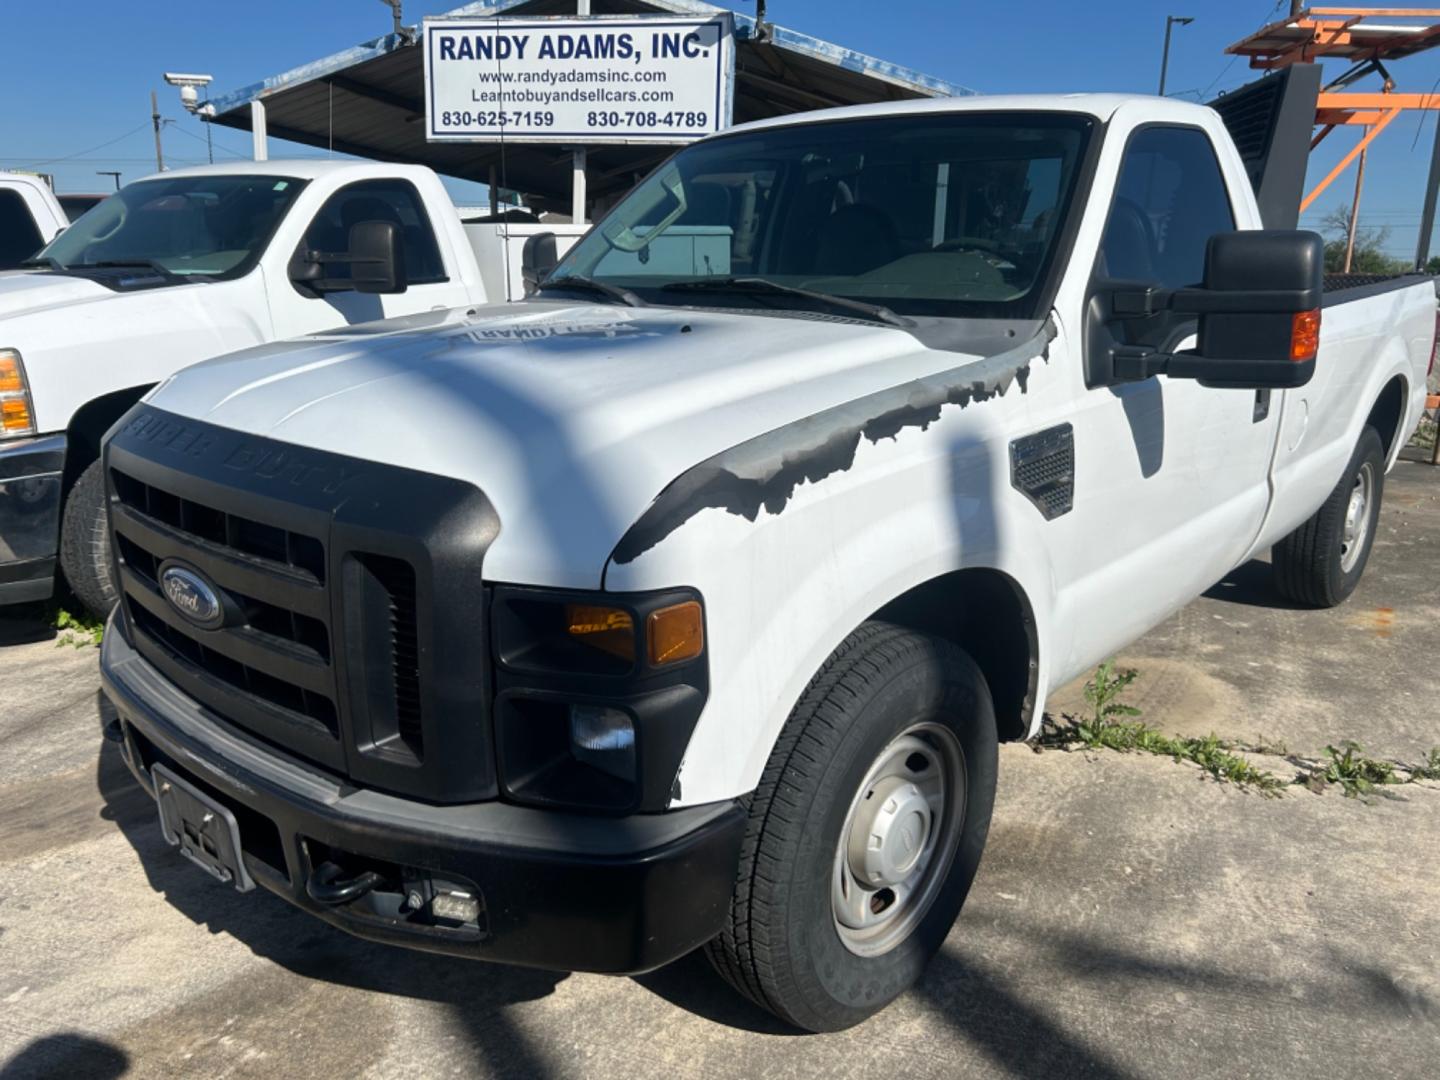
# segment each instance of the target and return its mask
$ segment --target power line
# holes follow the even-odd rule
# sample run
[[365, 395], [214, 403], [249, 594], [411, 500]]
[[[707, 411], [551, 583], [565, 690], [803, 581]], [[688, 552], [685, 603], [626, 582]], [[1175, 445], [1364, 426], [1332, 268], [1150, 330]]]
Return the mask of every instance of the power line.
[[[1232, 56], [1219, 73], [1198, 95], [1198, 100], [1203, 102], [1210, 92], [1228, 73], [1241, 55], [1237, 53]], [[1282, 6], [1283, 0], [1277, 0], [1256, 28], [1257, 31], [1265, 27]]]
[[151, 121], [147, 121], [121, 135], [97, 145], [75, 153], [36, 162], [29, 163], [31, 168], [38, 168], [42, 166], [80, 158], [84, 155], [106, 147], [130, 137], [151, 126]]

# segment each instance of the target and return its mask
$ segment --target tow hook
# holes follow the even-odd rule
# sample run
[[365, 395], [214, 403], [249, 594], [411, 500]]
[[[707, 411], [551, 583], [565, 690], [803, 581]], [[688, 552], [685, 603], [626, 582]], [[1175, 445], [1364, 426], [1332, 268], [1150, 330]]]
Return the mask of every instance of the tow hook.
[[347, 871], [339, 865], [327, 861], [314, 868], [306, 883], [306, 892], [314, 902], [333, 906], [351, 902], [375, 890], [385, 880], [378, 872], [369, 870], [345, 877]]

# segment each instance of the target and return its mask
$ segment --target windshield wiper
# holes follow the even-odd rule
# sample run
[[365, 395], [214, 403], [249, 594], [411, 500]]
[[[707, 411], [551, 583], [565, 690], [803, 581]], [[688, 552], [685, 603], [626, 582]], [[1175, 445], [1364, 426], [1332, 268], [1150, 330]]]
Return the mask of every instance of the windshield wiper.
[[761, 277], [742, 276], [738, 277], [713, 277], [667, 283], [662, 289], [668, 291], [725, 291], [754, 294], [772, 294], [796, 296], [861, 314], [877, 321], [896, 326], [906, 327], [912, 324], [887, 307], [832, 294], [783, 284]]
[[54, 258], [49, 256], [36, 256], [22, 261], [19, 265], [22, 268], [34, 268], [36, 267], [57, 270], [62, 270], [66, 268]]
[[154, 260], [139, 258], [133, 259], [124, 259], [104, 260], [82, 264], [71, 269], [98, 268], [116, 268], [147, 269], [157, 273], [167, 278], [179, 276]]
[[570, 288], [579, 291], [583, 291], [607, 297], [633, 307], [647, 306], [645, 302], [631, 290], [581, 275], [570, 275], [549, 279], [539, 285], [539, 290]]

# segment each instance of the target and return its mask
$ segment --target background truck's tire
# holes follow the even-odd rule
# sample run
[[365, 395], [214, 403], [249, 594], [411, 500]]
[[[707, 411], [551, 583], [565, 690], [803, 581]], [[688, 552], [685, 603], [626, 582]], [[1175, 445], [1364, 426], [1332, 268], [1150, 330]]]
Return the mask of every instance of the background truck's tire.
[[1378, 432], [1366, 425], [1344, 475], [1320, 509], [1300, 527], [1275, 545], [1271, 556], [1275, 585], [1281, 594], [1294, 602], [1317, 608], [1335, 607], [1351, 595], [1363, 574], [1374, 541], [1384, 484], [1384, 447]]
[[[992, 813], [997, 765], [997, 728], [990, 694], [980, 670], [963, 651], [946, 641], [883, 623], [867, 623], [841, 645], [812, 682], [787, 721], [749, 804], [750, 815], [726, 927], [706, 948], [713, 965], [741, 993], [789, 1023], [810, 1031], [848, 1028], [876, 1012], [914, 983], [953, 925], [978, 868]], [[855, 860], [872, 858], [852, 845], [877, 835], [887, 838], [875, 863], [860, 863], [874, 892], [856, 883]], [[890, 890], [876, 865], [896, 876], [917, 849], [921, 852], [909, 872], [916, 883], [905, 901], [903, 881]], [[924, 804], [908, 789], [919, 789], [947, 807], [924, 824]], [[888, 890], [892, 902], [875, 912]]]
[[107, 616], [119, 598], [112, 578], [110, 562], [110, 544], [105, 511], [106, 495], [101, 461], [96, 460], [84, 470], [70, 491], [63, 510], [60, 551], [60, 564], [71, 591], [90, 613], [102, 619]]

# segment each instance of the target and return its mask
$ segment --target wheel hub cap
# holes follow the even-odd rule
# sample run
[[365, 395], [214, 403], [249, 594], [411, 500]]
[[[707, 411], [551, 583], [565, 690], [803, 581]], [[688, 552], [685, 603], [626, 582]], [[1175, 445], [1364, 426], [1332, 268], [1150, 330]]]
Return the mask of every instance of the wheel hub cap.
[[932, 815], [930, 806], [924, 794], [916, 784], [898, 777], [890, 777], [881, 781], [862, 803], [856, 820], [851, 827], [848, 850], [852, 873], [862, 882], [874, 889], [901, 883], [920, 859], [929, 837]]
[[964, 755], [952, 730], [934, 722], [916, 724], [891, 741], [874, 761], [854, 797], [837, 843], [832, 884], [832, 908], [836, 930], [847, 949], [871, 957], [888, 951], [905, 940], [924, 917], [947, 878], [963, 828], [966, 785]]
[[1341, 545], [1341, 568], [1344, 573], [1350, 573], [1358, 562], [1367, 538], [1370, 525], [1370, 507], [1372, 486], [1374, 481], [1372, 468], [1368, 462], [1357, 475], [1347, 505], [1343, 526]]

